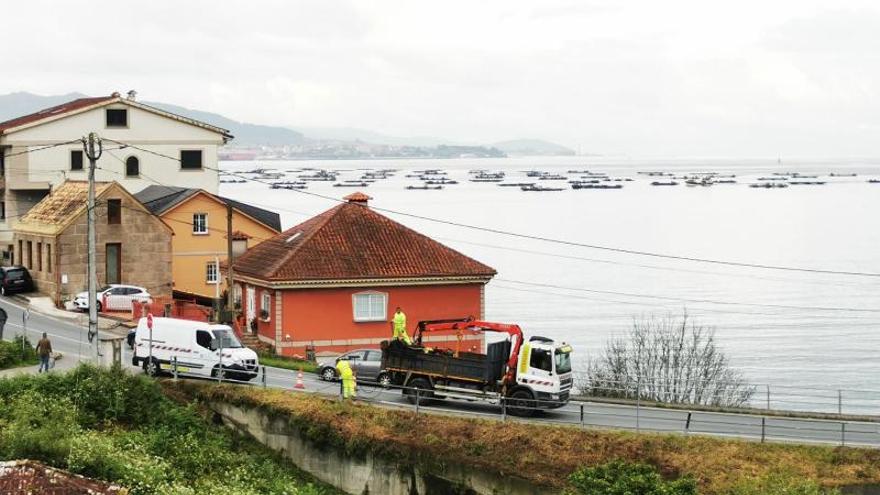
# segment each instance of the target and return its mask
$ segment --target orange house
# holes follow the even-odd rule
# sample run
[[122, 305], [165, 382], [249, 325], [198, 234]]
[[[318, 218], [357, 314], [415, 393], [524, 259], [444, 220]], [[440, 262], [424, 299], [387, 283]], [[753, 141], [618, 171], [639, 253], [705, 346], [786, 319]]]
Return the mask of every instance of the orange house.
[[227, 213], [232, 212], [233, 257], [243, 253], [249, 248], [280, 233], [280, 217], [276, 213], [212, 194], [200, 189], [152, 185], [135, 195], [143, 205], [173, 229], [172, 253], [173, 289], [176, 297], [194, 298], [206, 304], [226, 291], [226, 274], [221, 271], [221, 265], [225, 265], [228, 253], [227, 234], [228, 226]]
[[[236, 294], [244, 294], [243, 314], [247, 328], [256, 333], [260, 340], [274, 346], [278, 354], [303, 355], [307, 346], [313, 346], [319, 354], [338, 353], [361, 347], [376, 348], [391, 336], [391, 319], [398, 305], [406, 314], [410, 335], [418, 321], [472, 316], [482, 318], [484, 311], [484, 286], [496, 274], [495, 270], [373, 211], [368, 205], [369, 197], [359, 192], [345, 197], [347, 201], [252, 248], [233, 262]], [[458, 336], [437, 334], [424, 338], [435, 347], [482, 347], [482, 337], [474, 336], [459, 344]]]

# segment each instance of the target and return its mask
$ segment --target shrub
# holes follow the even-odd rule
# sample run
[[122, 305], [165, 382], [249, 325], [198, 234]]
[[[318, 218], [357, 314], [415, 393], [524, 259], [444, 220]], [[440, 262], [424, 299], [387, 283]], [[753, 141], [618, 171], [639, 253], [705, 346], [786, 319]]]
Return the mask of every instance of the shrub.
[[655, 468], [646, 464], [628, 463], [621, 461], [614, 461], [609, 463], [594, 467], [584, 467], [573, 473], [569, 478], [571, 488], [567, 491], [568, 495], [697, 495], [697, 482], [692, 478], [686, 477], [670, 481], [664, 481]]
[[21, 335], [14, 337], [13, 341], [0, 341], [0, 369], [3, 369], [25, 365], [36, 364], [38, 361], [35, 350], [28, 339]]
[[0, 455], [5, 459], [27, 458], [44, 460], [57, 465], [63, 465], [66, 461], [72, 439], [81, 431], [76, 421], [76, 410], [70, 399], [43, 395], [33, 391], [27, 391], [20, 396], [13, 398], [4, 398], [0, 412]]

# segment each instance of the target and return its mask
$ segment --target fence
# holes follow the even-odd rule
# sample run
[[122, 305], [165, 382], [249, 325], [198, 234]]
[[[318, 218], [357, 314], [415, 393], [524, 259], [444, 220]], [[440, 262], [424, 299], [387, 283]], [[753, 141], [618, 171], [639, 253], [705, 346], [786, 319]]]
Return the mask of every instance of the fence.
[[[710, 393], [701, 395], [682, 383], [657, 381], [635, 377], [628, 380], [598, 380], [591, 382], [585, 379], [579, 384], [584, 397], [625, 399], [631, 401], [636, 399], [674, 405], [700, 405], [738, 407], [771, 411], [777, 411], [848, 415], [877, 416], [880, 412], [880, 390], [810, 387], [791, 385], [752, 384], [736, 382], [727, 383], [713, 380], [713, 386], [740, 386], [749, 393], [740, 404], [718, 402]], [[689, 386], [699, 388], [698, 382]]]
[[[790, 442], [848, 446], [880, 447], [880, 424], [868, 422], [798, 418], [752, 414], [737, 414], [645, 407], [638, 398], [633, 405], [609, 404], [574, 401], [563, 404], [558, 401], [496, 397], [492, 400], [473, 402], [439, 399], [436, 391], [397, 386], [362, 386], [364, 382], [359, 382], [357, 401], [412, 411], [416, 414], [437, 413], [486, 418], [501, 421], [524, 421], [526, 416], [534, 414], [541, 423], [574, 426], [586, 429], [629, 430], [639, 432], [654, 432], [687, 435], [691, 434], [742, 438], [762, 442]], [[293, 377], [290, 373], [282, 370], [260, 366], [253, 380], [230, 379], [222, 372], [211, 378], [219, 383], [245, 384], [336, 397], [342, 401], [342, 382], [323, 382], [318, 388], [311, 385], [308, 390], [292, 389]], [[174, 361], [170, 370], [174, 378], [205, 378], [191, 373], [179, 372]], [[408, 401], [401, 401], [401, 395]]]
[[155, 297], [148, 301], [143, 301], [139, 299], [131, 299], [128, 303], [128, 308], [130, 308], [132, 320], [137, 320], [147, 313], [151, 313], [157, 316], [165, 316], [189, 320], [207, 322], [211, 321], [212, 308], [200, 305], [193, 301], [182, 300], [169, 297]]

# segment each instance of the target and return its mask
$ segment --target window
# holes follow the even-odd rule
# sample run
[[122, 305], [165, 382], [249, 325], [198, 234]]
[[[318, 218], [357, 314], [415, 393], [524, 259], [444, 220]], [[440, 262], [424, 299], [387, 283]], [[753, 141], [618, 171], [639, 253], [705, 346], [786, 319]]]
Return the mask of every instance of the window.
[[209, 262], [206, 266], [206, 282], [209, 284], [217, 284], [219, 279], [218, 274], [218, 265], [214, 262]]
[[19, 239], [18, 244], [18, 250], [16, 255], [15, 255], [18, 259], [18, 264], [23, 265], [24, 265], [24, 260], [23, 241]]
[[106, 109], [106, 127], [128, 127], [127, 116], [127, 109]]
[[5, 174], [5, 149], [0, 149], [0, 176], [4, 176]]
[[117, 284], [121, 283], [121, 243], [107, 243], [105, 249], [105, 283], [110, 284]]
[[5, 205], [5, 201], [0, 201], [0, 220], [5, 220], [6, 216]]
[[70, 171], [83, 171], [83, 150], [72, 150], [70, 153]]
[[530, 358], [530, 367], [546, 371], [552, 371], [552, 363], [550, 350], [542, 349], [538, 349], [532, 348]]
[[271, 299], [271, 294], [268, 292], [263, 292], [261, 298], [261, 312], [260, 317], [265, 321], [270, 321]]
[[202, 150], [181, 150], [180, 154], [181, 168], [184, 169], [202, 169]]
[[121, 224], [121, 199], [107, 199], [107, 216], [108, 224], [114, 225]]
[[42, 271], [42, 244], [41, 242], [37, 242], [36, 246], [37, 260], [37, 272]]
[[381, 361], [381, 356], [382, 356], [381, 352], [373, 350], [369, 350], [367, 351], [366, 352], [366, 356], [365, 361]]
[[234, 287], [233, 292], [233, 303], [237, 306], [235, 307], [239, 307], [241, 306], [242, 296], [242, 290], [241, 286], [236, 284]]
[[196, 341], [199, 346], [209, 350], [214, 350], [211, 348], [212, 336], [208, 331], [202, 330], [197, 330], [196, 335]]
[[32, 269], [33, 267], [33, 249], [32, 241], [27, 241], [27, 268]]
[[375, 292], [353, 294], [354, 321], [358, 322], [377, 321], [385, 321], [387, 312], [387, 294]]
[[139, 176], [139, 161], [137, 157], [132, 156], [126, 159], [125, 165], [126, 169], [125, 173], [126, 177], [135, 177]]
[[48, 273], [52, 273], [52, 245], [50, 244], [46, 244], [46, 251], [47, 271]]
[[207, 215], [206, 213], [194, 213], [193, 216], [193, 234], [208, 234]]

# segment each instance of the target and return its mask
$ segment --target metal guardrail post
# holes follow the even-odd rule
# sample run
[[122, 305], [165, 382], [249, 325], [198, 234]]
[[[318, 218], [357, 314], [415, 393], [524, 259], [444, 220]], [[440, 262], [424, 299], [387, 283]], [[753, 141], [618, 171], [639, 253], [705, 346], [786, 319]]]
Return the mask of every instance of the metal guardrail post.
[[762, 416], [761, 421], [761, 443], [765, 443], [766, 431], [766, 417]]
[[841, 425], [841, 446], [845, 446], [845, 425], [847, 424], [842, 422]]
[[420, 392], [419, 388], [415, 388], [416, 400], [415, 404], [415, 408], [416, 414], [419, 414], [420, 404]]
[[640, 396], [641, 386], [640, 388], [641, 381], [641, 377], [637, 378], [636, 401], [636, 431], [639, 432], [640, 430]]
[[172, 364], [173, 368], [173, 380], [176, 381], [178, 380], [178, 369], [177, 356], [173, 356]]
[[684, 431], [686, 435], [689, 431], [689, 429], [692, 417], [692, 412], [688, 411], [685, 425], [685, 429]]
[[262, 368], [262, 384], [263, 388], [267, 388], [267, 369], [265, 365], [263, 365]]
[[585, 425], [584, 406], [583, 404], [580, 404], [580, 423], [581, 427], [584, 427]]
[[501, 396], [502, 414], [502, 421], [506, 421], [507, 414], [505, 397]]

